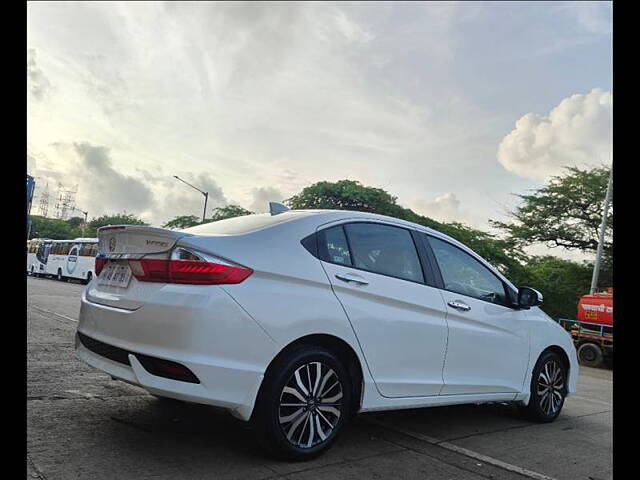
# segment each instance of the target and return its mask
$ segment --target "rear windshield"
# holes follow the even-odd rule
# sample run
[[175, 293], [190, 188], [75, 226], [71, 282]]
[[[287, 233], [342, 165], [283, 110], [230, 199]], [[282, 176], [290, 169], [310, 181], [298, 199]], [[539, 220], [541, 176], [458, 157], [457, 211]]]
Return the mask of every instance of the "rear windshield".
[[213, 222], [188, 228], [181, 231], [194, 234], [205, 235], [227, 235], [242, 234], [251, 232], [285, 222], [314, 214], [313, 212], [295, 211], [291, 211], [276, 215], [272, 215], [268, 213], [247, 215]]

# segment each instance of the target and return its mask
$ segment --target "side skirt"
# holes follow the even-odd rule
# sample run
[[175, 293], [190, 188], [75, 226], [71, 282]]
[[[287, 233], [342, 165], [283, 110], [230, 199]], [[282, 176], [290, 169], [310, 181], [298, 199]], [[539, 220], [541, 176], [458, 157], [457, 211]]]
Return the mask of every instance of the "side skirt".
[[517, 393], [509, 393], [480, 394], [464, 395], [449, 395], [424, 397], [390, 398], [379, 397], [373, 401], [369, 401], [365, 398], [360, 412], [368, 412], [399, 409], [407, 409], [464, 404], [500, 402], [528, 402], [529, 394]]

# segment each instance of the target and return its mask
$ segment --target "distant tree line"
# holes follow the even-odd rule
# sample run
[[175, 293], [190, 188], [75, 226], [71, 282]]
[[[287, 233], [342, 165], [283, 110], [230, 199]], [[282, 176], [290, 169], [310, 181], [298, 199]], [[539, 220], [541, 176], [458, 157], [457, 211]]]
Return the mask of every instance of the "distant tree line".
[[[85, 220], [80, 217], [72, 217], [66, 220], [48, 218], [35, 215], [31, 215], [32, 222], [30, 238], [69, 239], [77, 238], [83, 236], [83, 231], [82, 224]], [[125, 212], [113, 215], [104, 215], [93, 219], [84, 226], [84, 237], [93, 238], [97, 236], [97, 228], [108, 225], [123, 225], [127, 224], [140, 225], [147, 225], [144, 221], [133, 214]]]
[[[285, 201], [293, 209], [341, 209], [376, 213], [406, 220], [435, 229], [464, 243], [496, 267], [516, 285], [528, 285], [540, 290], [545, 297], [543, 308], [551, 317], [575, 318], [578, 298], [589, 291], [593, 265], [589, 262], [578, 262], [562, 259], [551, 255], [537, 256], [525, 253], [526, 247], [542, 243], [550, 248], [562, 247], [595, 255], [604, 198], [608, 180], [608, 168], [597, 168], [586, 170], [567, 168], [565, 175], [553, 177], [545, 186], [526, 195], [518, 195], [521, 204], [511, 212], [509, 222], [489, 221], [504, 234], [499, 236], [473, 228], [457, 222], [439, 222], [397, 204], [397, 198], [382, 189], [365, 186], [358, 181], [316, 182]], [[78, 217], [62, 220], [32, 216], [31, 237], [59, 239], [80, 237], [82, 219]], [[613, 214], [611, 206], [604, 247], [604, 257], [599, 284], [600, 288], [613, 286]], [[131, 224], [145, 225], [144, 221], [134, 215], [125, 212], [117, 215], [107, 215], [92, 219], [85, 227], [85, 237], [95, 237], [97, 228], [104, 225]], [[228, 205], [214, 210], [205, 223], [254, 213], [238, 205]], [[183, 229], [203, 223], [198, 216], [181, 214], [164, 224], [164, 228]]]

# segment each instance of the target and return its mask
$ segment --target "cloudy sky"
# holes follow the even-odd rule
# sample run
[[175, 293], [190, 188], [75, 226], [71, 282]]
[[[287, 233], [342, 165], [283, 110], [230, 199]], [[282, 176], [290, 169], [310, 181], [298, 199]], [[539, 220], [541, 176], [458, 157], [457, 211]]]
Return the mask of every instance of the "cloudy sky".
[[503, 219], [505, 210], [518, 204], [512, 194], [539, 187], [566, 165], [600, 165], [610, 163], [612, 99], [612, 7], [610, 2], [375, 2], [371, 3], [269, 2], [118, 3], [106, 2], [28, 2], [28, 171], [55, 196], [58, 183], [78, 188], [76, 202], [92, 216], [126, 210], [158, 225], [180, 214], [201, 215], [203, 197], [172, 177], [176, 174], [210, 193], [210, 208], [235, 202], [251, 210], [264, 211], [269, 200], [283, 200], [315, 181], [349, 179], [388, 190], [403, 205], [442, 221], [455, 220], [486, 229], [488, 219]]

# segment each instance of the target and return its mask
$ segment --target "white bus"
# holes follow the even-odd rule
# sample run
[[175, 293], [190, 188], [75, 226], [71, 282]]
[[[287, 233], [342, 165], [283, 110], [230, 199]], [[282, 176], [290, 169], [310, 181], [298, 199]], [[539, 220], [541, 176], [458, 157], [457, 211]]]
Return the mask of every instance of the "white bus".
[[27, 266], [26, 264], [27, 273], [34, 276], [43, 276], [47, 274], [46, 266], [49, 253], [53, 240], [40, 238], [36, 238], [27, 241]]
[[60, 280], [72, 278], [83, 280], [87, 283], [94, 277], [95, 258], [97, 254], [98, 244], [97, 238], [78, 238], [71, 240], [55, 240], [38, 238], [27, 241], [27, 273], [34, 276], [54, 276]]
[[77, 238], [72, 240], [51, 240], [51, 246], [46, 263], [46, 274], [55, 277], [59, 280], [65, 280], [71, 278], [83, 280], [86, 284], [93, 278], [94, 274], [95, 260], [98, 250], [98, 238]]

